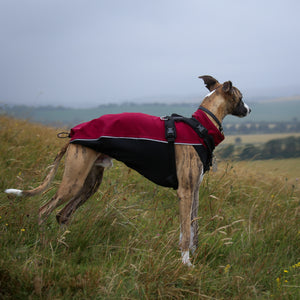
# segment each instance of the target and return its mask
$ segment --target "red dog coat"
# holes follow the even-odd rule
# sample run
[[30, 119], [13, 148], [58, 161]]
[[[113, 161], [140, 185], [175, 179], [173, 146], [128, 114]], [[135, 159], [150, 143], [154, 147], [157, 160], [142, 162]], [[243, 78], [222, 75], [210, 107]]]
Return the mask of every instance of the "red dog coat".
[[[150, 180], [160, 185], [177, 189], [178, 185], [175, 164], [175, 157], [170, 158], [170, 145], [167, 141], [165, 135], [165, 126], [163, 118], [140, 113], [124, 113], [120, 114], [109, 114], [93, 120], [78, 125], [71, 129], [70, 135], [71, 139], [71, 143], [77, 143], [93, 149], [123, 162], [129, 167], [134, 169]], [[205, 170], [209, 169], [207, 148], [201, 138], [197, 134], [188, 124], [181, 122], [175, 122], [176, 130], [176, 135], [175, 144], [180, 144], [193, 145], [200, 157], [204, 166]], [[208, 134], [212, 136], [216, 147], [224, 138], [224, 136], [202, 110], [198, 110], [192, 115], [208, 130]]]

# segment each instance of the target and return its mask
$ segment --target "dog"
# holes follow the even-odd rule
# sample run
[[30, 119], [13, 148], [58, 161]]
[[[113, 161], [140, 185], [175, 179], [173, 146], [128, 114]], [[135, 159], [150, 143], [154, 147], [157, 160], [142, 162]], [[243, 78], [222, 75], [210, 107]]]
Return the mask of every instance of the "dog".
[[[74, 142], [68, 142], [58, 153], [50, 170], [43, 183], [37, 188], [29, 190], [8, 189], [4, 191], [9, 194], [14, 194], [18, 196], [31, 196], [44, 192], [51, 182], [56, 172], [60, 161], [66, 152], [64, 173], [61, 183], [54, 197], [39, 209], [39, 224], [43, 223], [54, 209], [67, 202], [65, 207], [56, 215], [57, 221], [61, 224], [67, 223], [74, 211], [96, 192], [101, 183], [103, 177], [104, 169], [112, 166], [112, 157], [94, 148], [84, 144], [76, 143], [76, 138]], [[179, 199], [180, 227], [180, 243], [182, 263], [188, 266], [192, 266], [190, 259], [190, 249], [192, 252], [196, 249], [198, 242], [198, 227], [196, 219], [197, 218], [199, 201], [199, 187], [204, 175], [205, 167], [194, 144], [176, 143], [176, 139], [172, 146], [175, 151], [175, 161], [177, 180], [176, 188]], [[233, 86], [231, 81], [227, 81], [221, 84], [214, 78], [205, 74], [205, 76], [199, 76], [204, 82], [210, 92], [203, 100], [200, 107], [204, 110], [204, 115], [209, 121], [221, 137], [220, 141], [224, 138], [221, 126], [221, 123], [225, 116], [229, 114], [241, 117], [247, 116], [252, 110], [243, 102], [241, 92]], [[160, 155], [159, 151], [155, 153], [157, 160]], [[134, 154], [137, 158], [140, 152]], [[152, 172], [156, 172], [155, 168]]]

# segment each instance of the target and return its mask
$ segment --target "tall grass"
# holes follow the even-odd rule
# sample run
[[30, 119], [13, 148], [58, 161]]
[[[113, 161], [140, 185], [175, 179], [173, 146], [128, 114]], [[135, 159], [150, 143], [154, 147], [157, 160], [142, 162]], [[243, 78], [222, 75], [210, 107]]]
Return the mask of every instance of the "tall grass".
[[[59, 227], [55, 220], [55, 212], [41, 228], [37, 224], [37, 208], [55, 193], [61, 174], [61, 168], [52, 187], [43, 196], [25, 199], [10, 197], [0, 192], [0, 298], [7, 299], [198, 299], [300, 299], [300, 205], [298, 181], [283, 180], [263, 169], [258, 170], [241, 163], [222, 163], [217, 172], [206, 175], [200, 191], [199, 226], [199, 247], [193, 257], [194, 268], [187, 268], [181, 264], [178, 246], [179, 229], [178, 202], [175, 191], [156, 186], [116, 161], [115, 167], [107, 171], [104, 181], [99, 190], [86, 204], [79, 209], [68, 227]], [[41, 182], [56, 153], [65, 141], [56, 139], [56, 130], [1, 116], [0, 121], [1, 152], [0, 191], [10, 187], [21, 188], [35, 187]]]

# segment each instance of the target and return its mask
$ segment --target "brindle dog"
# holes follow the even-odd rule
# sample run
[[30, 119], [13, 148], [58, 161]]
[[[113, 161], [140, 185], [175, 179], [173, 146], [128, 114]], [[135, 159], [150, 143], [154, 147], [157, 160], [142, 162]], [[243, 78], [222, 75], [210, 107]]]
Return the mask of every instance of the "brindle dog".
[[[41, 224], [50, 214], [55, 208], [65, 203], [68, 203], [57, 215], [57, 221], [61, 224], [67, 223], [74, 211], [96, 192], [101, 183], [103, 177], [104, 169], [112, 165], [110, 157], [78, 144], [71, 144], [67, 143], [58, 154], [50, 171], [42, 184], [38, 187], [32, 190], [23, 190], [9, 189], [4, 192], [21, 196], [32, 196], [40, 193], [44, 191], [53, 179], [61, 159], [66, 154], [64, 174], [61, 183], [55, 196], [47, 203], [40, 208], [39, 213], [39, 223]], [[178, 188], [177, 193], [179, 198], [180, 226], [180, 243], [182, 258], [182, 262], [191, 267], [189, 253], [190, 248], [193, 252], [197, 246], [198, 240], [198, 232], [197, 221], [192, 221], [197, 218], [199, 199], [199, 187], [203, 177], [203, 166], [199, 156], [193, 146], [189, 145], [176, 144], [175, 149], [176, 169], [178, 181]], [[214, 78], [210, 76], [199, 76], [203, 80], [210, 92], [203, 100], [201, 106], [209, 110], [221, 123], [226, 115], [231, 114], [239, 117], [243, 117], [249, 114], [251, 110], [242, 100], [242, 93], [228, 81], [221, 84]], [[217, 128], [218, 126], [217, 122], [209, 114], [208, 116]]]

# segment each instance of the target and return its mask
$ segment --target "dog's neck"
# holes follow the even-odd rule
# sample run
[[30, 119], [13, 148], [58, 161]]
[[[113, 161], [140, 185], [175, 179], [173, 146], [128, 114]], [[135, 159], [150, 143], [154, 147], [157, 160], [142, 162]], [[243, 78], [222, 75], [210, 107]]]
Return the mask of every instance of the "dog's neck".
[[200, 110], [206, 113], [207, 116], [210, 116], [211, 123], [212, 121], [215, 126], [216, 126], [217, 123], [220, 132], [223, 133], [223, 128], [221, 122], [219, 120], [212, 112], [201, 105], [200, 105], [198, 109], [199, 110]]
[[[217, 95], [214, 95], [214, 91], [213, 91], [206, 96], [202, 102], [200, 106], [201, 106], [207, 109], [212, 113], [214, 114], [221, 124], [223, 120], [227, 114], [226, 108], [226, 104], [224, 100], [221, 96]], [[219, 124], [215, 121], [213, 117], [207, 113], [206, 114], [208, 117], [217, 128], [219, 128]]]
[[[205, 108], [211, 112], [211, 113], [215, 115], [215, 116], [219, 121], [221, 125], [226, 114], [222, 113], [220, 109], [219, 108], [214, 106], [215, 105], [206, 105], [206, 103], [202, 102], [201, 106]], [[216, 121], [211, 115], [204, 111], [204, 112], [214, 125], [218, 128], [220, 127], [218, 123]]]

